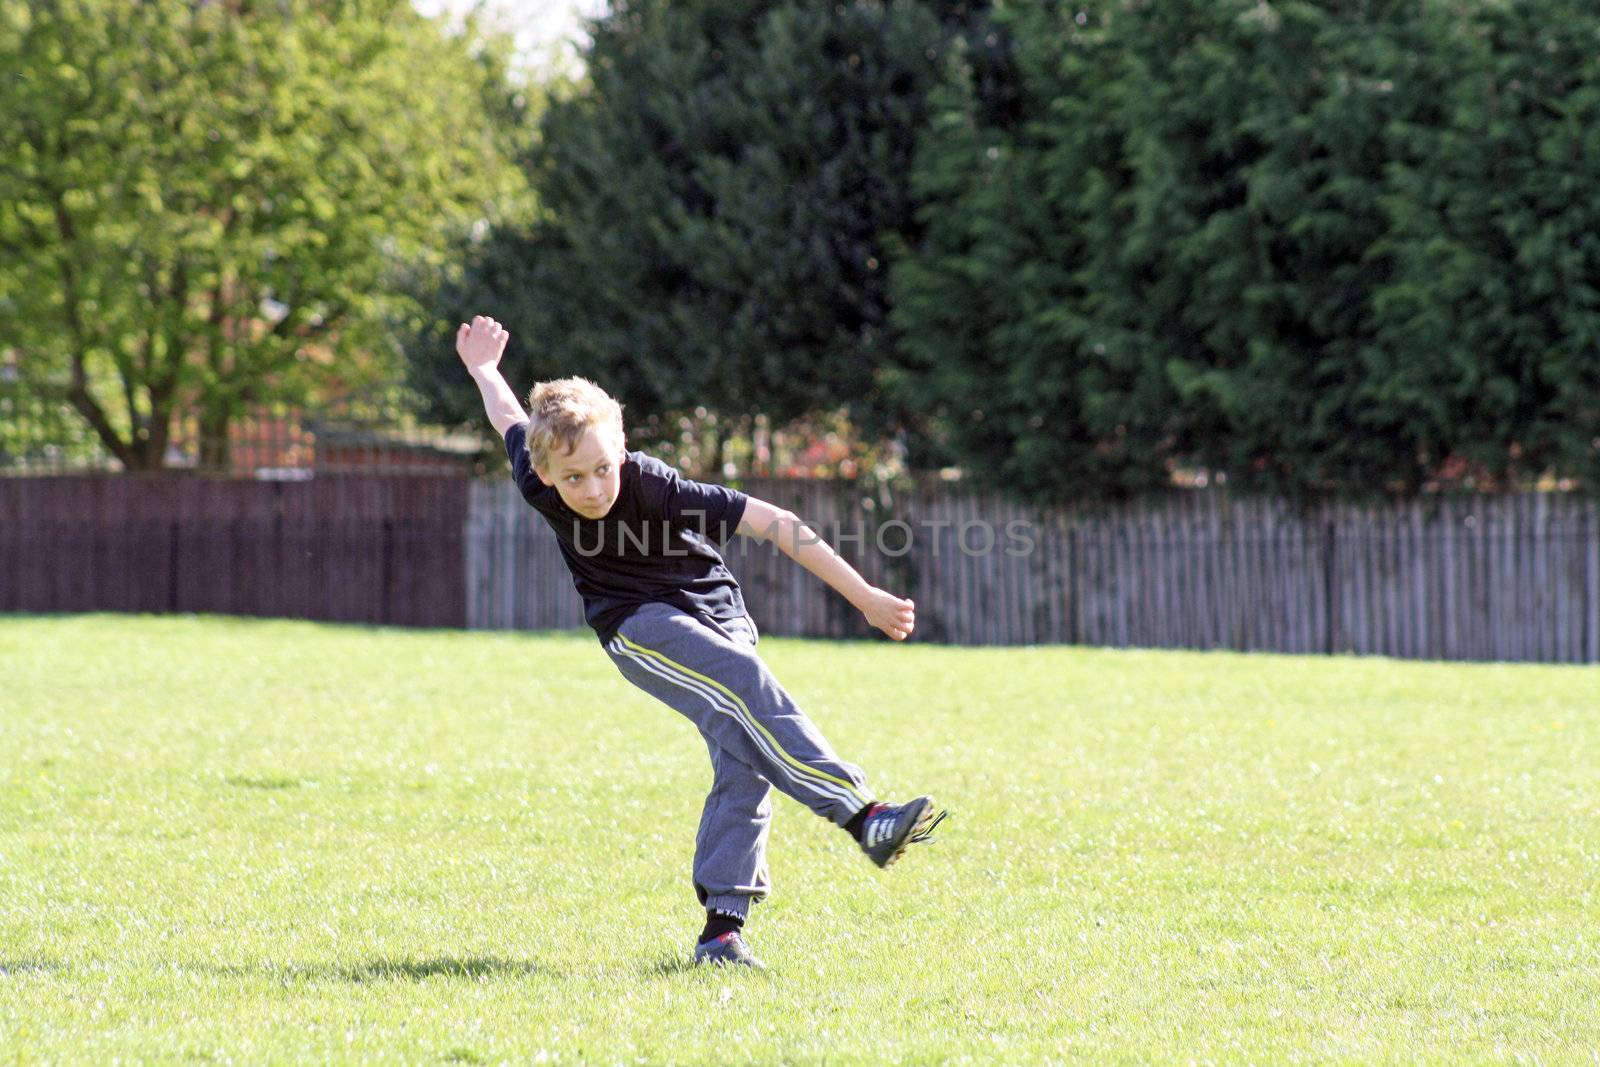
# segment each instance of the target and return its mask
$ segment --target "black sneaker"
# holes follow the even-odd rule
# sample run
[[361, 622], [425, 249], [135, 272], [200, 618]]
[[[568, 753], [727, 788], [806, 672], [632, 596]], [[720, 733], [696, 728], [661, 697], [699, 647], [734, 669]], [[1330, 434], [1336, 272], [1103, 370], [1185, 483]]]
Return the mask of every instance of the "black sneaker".
[[716, 966], [741, 966], [759, 970], [766, 970], [765, 965], [755, 956], [738, 931], [731, 931], [695, 946], [694, 963]]
[[897, 861], [910, 844], [929, 840], [933, 829], [946, 817], [946, 811], [934, 816], [934, 802], [930, 796], [921, 796], [903, 805], [893, 806], [878, 804], [871, 808], [862, 826], [861, 846], [869, 858], [882, 869]]

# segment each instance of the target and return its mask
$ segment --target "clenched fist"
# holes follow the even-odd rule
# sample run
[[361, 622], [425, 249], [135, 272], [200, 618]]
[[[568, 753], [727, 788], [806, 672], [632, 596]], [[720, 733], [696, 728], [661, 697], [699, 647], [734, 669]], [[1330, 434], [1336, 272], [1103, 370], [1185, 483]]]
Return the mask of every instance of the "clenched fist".
[[482, 367], [496, 367], [511, 335], [495, 320], [486, 316], [476, 316], [470, 324], [462, 323], [458, 329], [456, 347], [459, 356], [469, 371]]
[[915, 621], [915, 608], [913, 600], [901, 598], [881, 589], [874, 588], [861, 609], [868, 622], [895, 640], [902, 641], [909, 637], [914, 629]]

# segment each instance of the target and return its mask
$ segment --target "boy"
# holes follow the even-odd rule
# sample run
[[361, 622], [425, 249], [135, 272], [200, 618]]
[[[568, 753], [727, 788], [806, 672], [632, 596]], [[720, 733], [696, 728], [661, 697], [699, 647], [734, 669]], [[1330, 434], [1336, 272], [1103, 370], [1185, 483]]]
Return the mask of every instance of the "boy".
[[510, 335], [492, 318], [480, 316], [458, 328], [457, 352], [479, 388], [488, 417], [505, 442], [519, 490], [552, 527], [584, 604], [587, 621], [624, 677], [694, 721], [708, 745], [715, 777], [701, 816], [693, 867], [694, 888], [708, 918], [694, 950], [694, 962], [763, 968], [741, 936], [750, 905], [763, 899], [770, 888], [765, 854], [774, 786], [849, 831], [872, 861], [886, 868], [913, 842], [927, 840], [937, 821], [930, 796], [897, 806], [876, 803], [859, 767], [842, 762], [753, 651], [758, 638], [738, 585], [716, 549], [734, 532], [769, 540], [860, 608], [870, 623], [900, 641], [914, 629], [914, 604], [868, 584], [792, 513], [732, 489], [681, 479], [673, 468], [650, 455], [626, 451], [620, 405], [591, 382], [574, 377], [535, 385], [527, 414], [497, 368]]

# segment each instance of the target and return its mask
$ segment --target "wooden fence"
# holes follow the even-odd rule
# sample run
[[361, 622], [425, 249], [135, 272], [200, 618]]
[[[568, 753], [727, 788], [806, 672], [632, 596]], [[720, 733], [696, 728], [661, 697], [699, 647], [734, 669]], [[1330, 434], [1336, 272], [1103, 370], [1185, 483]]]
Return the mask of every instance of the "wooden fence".
[[[1300, 512], [1285, 504], [1196, 492], [1103, 512], [1030, 509], [993, 496], [934, 486], [895, 497], [873, 498], [840, 483], [752, 480], [744, 488], [806, 518], [872, 581], [917, 600], [919, 639], [960, 644], [1064, 643], [1109, 646], [1378, 654], [1429, 659], [1600, 663], [1600, 518], [1593, 498], [1547, 494], [1438, 498], [1381, 507], [1327, 505]], [[489, 628], [545, 628], [581, 625], [581, 609], [550, 532], [508, 483], [473, 485], [466, 548], [468, 625]], [[735, 538], [727, 551], [758, 626], [764, 633], [830, 637], [864, 636], [861, 616], [815, 578], [765, 545]]]
[[[918, 639], [959, 644], [1069, 644], [1376, 654], [1439, 659], [1600, 663], [1600, 518], [1593, 498], [1546, 494], [1432, 499], [1388, 507], [1322, 506], [1301, 513], [1282, 503], [1195, 492], [1101, 513], [1031, 508], [938, 484], [900, 495], [872, 495], [843, 483], [755, 480], [745, 488], [807, 518], [873, 582], [917, 599]], [[195, 611], [421, 625], [530, 629], [579, 627], [582, 609], [550, 532], [507, 482], [424, 476], [321, 475], [302, 483], [98, 476], [0, 479], [0, 611]], [[735, 538], [726, 551], [764, 633], [830, 637], [867, 636], [860, 615], [816, 579], [765, 544]]]
[[322, 475], [306, 482], [266, 482], [187, 477], [78, 476], [0, 479], [0, 611], [210, 612], [433, 626], [461, 626], [466, 622], [462, 533], [468, 481], [461, 477]]

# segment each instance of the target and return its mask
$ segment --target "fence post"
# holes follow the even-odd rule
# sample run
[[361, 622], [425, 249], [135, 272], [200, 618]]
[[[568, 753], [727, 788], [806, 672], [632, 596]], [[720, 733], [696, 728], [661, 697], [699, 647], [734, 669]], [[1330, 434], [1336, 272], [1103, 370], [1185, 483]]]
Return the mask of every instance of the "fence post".
[[179, 607], [180, 521], [174, 519], [169, 524], [168, 553], [168, 581], [167, 612], [177, 614]]
[[1064, 608], [1065, 637], [1068, 644], [1075, 645], [1082, 643], [1082, 632], [1080, 624], [1080, 607], [1084, 590], [1078, 579], [1079, 549], [1077, 525], [1069, 518], [1065, 530], [1066, 557], [1064, 569], [1064, 586], [1066, 593]]
[[1334, 517], [1325, 510], [1323, 525], [1323, 565], [1325, 627], [1325, 653], [1332, 656], [1337, 650], [1336, 628], [1339, 612], [1335, 600], [1337, 594], [1336, 543], [1336, 527]]
[[394, 543], [394, 528], [393, 519], [386, 517], [382, 524], [383, 537], [382, 542], [381, 598], [379, 606], [380, 622], [387, 624], [391, 623]]
[[1587, 501], [1583, 512], [1585, 535], [1584, 539], [1585, 575], [1584, 616], [1586, 627], [1584, 661], [1591, 663], [1600, 663], [1600, 495]]

